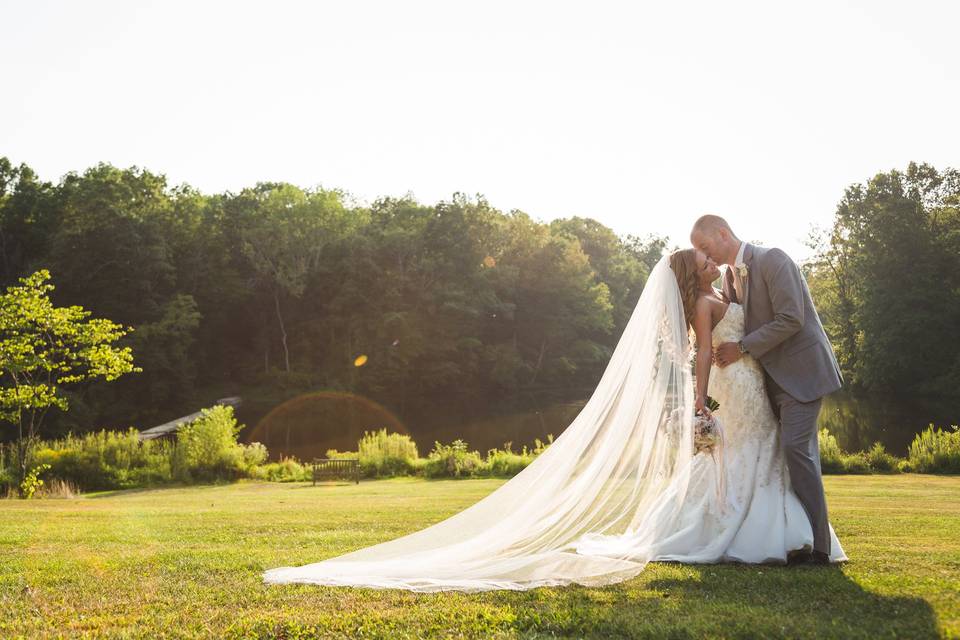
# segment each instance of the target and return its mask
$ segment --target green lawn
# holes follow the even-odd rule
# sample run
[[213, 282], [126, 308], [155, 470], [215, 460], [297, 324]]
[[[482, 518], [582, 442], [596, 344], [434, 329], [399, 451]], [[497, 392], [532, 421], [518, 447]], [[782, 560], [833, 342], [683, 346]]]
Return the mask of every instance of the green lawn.
[[414, 531], [465, 508], [498, 486], [503, 480], [430, 481], [410, 478], [330, 485], [254, 483], [95, 494], [72, 500], [0, 500], [0, 637], [242, 637], [247, 638], [356, 637], [765, 637], [960, 638], [960, 478], [911, 475], [892, 476], [830, 476], [826, 480], [833, 523], [851, 560], [842, 568], [792, 568], [765, 566], [652, 564], [637, 579], [604, 588], [542, 588], [524, 592], [448, 593], [418, 594], [401, 591], [261, 584], [263, 568], [311, 562]]

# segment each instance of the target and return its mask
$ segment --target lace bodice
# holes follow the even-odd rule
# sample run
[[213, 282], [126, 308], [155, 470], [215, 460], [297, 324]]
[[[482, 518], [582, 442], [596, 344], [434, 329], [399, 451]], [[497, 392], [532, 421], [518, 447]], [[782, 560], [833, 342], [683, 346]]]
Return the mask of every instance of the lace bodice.
[[713, 330], [712, 335], [712, 342], [714, 347], [725, 342], [735, 342], [741, 339], [745, 332], [745, 316], [743, 306], [731, 301], [723, 317]]
[[[756, 432], [766, 432], [776, 428], [777, 423], [766, 395], [762, 365], [747, 353], [736, 362], [724, 368], [715, 365], [711, 367], [708, 393], [719, 402], [721, 407], [718, 415], [723, 421], [726, 438], [735, 441]], [[712, 331], [712, 343], [714, 347], [726, 342], [736, 342], [744, 336], [744, 307], [731, 301], [722, 319]]]

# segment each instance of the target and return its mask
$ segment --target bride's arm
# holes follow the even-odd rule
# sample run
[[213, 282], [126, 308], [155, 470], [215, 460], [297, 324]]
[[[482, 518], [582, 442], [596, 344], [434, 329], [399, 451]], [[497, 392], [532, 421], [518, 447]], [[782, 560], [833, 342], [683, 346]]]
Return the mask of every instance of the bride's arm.
[[710, 305], [706, 298], [700, 298], [696, 304], [693, 322], [693, 327], [696, 335], [697, 353], [695, 370], [696, 378], [696, 410], [709, 414], [709, 410], [705, 406], [709, 382], [709, 378], [712, 362], [712, 315]]

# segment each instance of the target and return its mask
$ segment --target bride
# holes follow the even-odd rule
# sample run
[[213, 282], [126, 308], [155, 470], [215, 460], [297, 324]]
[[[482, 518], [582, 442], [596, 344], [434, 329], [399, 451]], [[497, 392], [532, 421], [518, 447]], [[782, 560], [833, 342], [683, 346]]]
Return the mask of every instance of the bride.
[[[653, 269], [601, 379], [585, 406], [558, 438], [525, 469], [472, 506], [440, 522], [411, 534], [312, 564], [269, 569], [263, 573], [263, 582], [406, 589], [419, 592], [455, 590], [469, 592], [567, 585], [602, 586], [637, 576], [649, 561], [785, 563], [790, 552], [812, 547], [812, 527], [790, 481], [779, 445], [779, 428], [766, 394], [761, 366], [749, 356], [711, 373], [711, 346], [741, 338], [744, 332], [743, 308], [727, 301], [711, 287], [720, 269], [701, 252], [690, 248], [663, 257]], [[693, 445], [694, 413], [705, 408], [707, 389], [720, 406], [715, 415], [722, 423], [724, 442], [717, 455], [697, 453]], [[831, 561], [847, 560], [831, 527]], [[691, 325], [696, 335], [696, 391], [691, 366]]]

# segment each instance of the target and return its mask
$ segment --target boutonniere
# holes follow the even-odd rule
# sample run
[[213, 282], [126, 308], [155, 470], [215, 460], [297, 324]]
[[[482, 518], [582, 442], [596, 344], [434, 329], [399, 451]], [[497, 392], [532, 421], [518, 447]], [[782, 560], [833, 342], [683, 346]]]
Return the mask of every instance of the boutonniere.
[[745, 263], [735, 266], [741, 279], [745, 279], [748, 275], [748, 267]]

